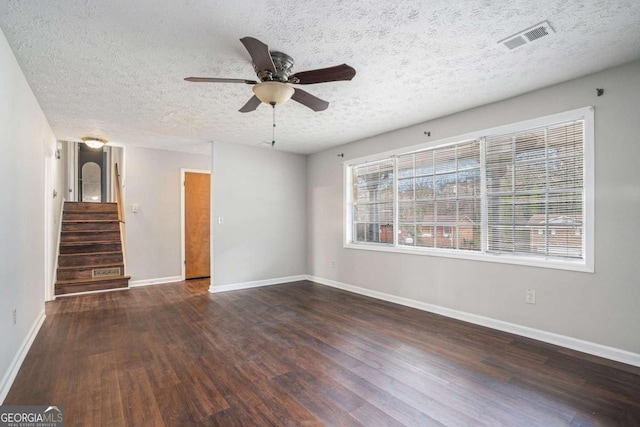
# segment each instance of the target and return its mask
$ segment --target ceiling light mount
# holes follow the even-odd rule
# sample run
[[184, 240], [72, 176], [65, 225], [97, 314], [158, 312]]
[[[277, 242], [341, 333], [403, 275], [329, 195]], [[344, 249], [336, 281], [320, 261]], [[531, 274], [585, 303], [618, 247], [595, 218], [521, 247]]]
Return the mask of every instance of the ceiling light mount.
[[96, 149], [102, 148], [102, 147], [108, 143], [108, 141], [107, 140], [91, 137], [83, 137], [82, 140], [84, 144], [91, 148]]

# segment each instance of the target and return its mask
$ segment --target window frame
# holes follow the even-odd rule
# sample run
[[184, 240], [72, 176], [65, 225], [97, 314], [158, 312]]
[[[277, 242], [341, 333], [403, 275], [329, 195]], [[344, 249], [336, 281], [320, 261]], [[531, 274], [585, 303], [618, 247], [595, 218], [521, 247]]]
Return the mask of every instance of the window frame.
[[[594, 269], [594, 252], [595, 176], [594, 106], [588, 106], [572, 110], [477, 131], [465, 134], [349, 160], [343, 161], [343, 248], [452, 258], [539, 267], [593, 273]], [[500, 134], [520, 132], [536, 128], [548, 126], [574, 120], [584, 120], [584, 179], [583, 183], [584, 193], [584, 218], [581, 233], [585, 240], [585, 251], [583, 259], [564, 259], [547, 256], [543, 257], [487, 252], [483, 235], [482, 248], [479, 252], [455, 249], [429, 248], [399, 245], [397, 236], [398, 224], [398, 196], [397, 173], [394, 174], [394, 236], [393, 243], [364, 243], [351, 241], [352, 231], [352, 184], [351, 173], [352, 167], [429, 149], [458, 144]], [[482, 192], [485, 193], [485, 167], [484, 150], [481, 149], [481, 180]], [[486, 234], [486, 218], [482, 218], [481, 233]], [[487, 199], [483, 193], [481, 201], [483, 210]]]

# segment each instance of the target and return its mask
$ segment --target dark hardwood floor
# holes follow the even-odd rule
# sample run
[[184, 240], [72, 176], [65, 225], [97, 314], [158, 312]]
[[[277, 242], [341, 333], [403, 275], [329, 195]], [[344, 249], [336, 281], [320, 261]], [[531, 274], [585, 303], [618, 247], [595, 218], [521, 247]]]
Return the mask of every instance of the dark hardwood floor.
[[505, 333], [306, 282], [302, 282], [209, 295], [206, 280], [59, 299], [47, 304], [47, 318], [24, 362], [4, 404], [63, 405], [66, 426], [175, 426], [208, 425], [237, 426], [351, 425], [380, 426], [408, 425], [495, 426], [640, 426], [640, 369]]

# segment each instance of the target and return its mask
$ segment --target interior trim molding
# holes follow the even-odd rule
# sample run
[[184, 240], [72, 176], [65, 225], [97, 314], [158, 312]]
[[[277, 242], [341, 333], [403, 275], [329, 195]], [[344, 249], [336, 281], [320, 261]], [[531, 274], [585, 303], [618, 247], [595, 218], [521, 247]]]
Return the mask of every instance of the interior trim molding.
[[51, 273], [51, 282], [44, 285], [46, 286], [45, 293], [45, 302], [52, 301], [56, 299], [55, 290], [55, 284], [57, 277], [57, 273], [59, 261], [60, 248], [60, 244], [62, 228], [62, 224], [64, 213], [64, 206], [66, 202], [66, 198], [62, 198], [61, 205], [59, 211], [59, 216], [57, 233], [56, 238], [56, 247], [53, 267]]
[[54, 299], [69, 297], [84, 295], [96, 294], [103, 293], [113, 292], [124, 291], [130, 289], [129, 287], [124, 287], [122, 288], [106, 289], [90, 291], [72, 293], [56, 295]]
[[129, 283], [129, 287], [136, 287], [154, 285], [170, 283], [179, 282], [183, 280], [181, 276], [171, 276], [169, 277], [156, 278], [131, 281]]
[[46, 317], [44, 308], [33, 324], [29, 332], [23, 341], [8, 369], [4, 375], [0, 383], [0, 404], [4, 403], [6, 397], [28, 352], [36, 337]]
[[258, 287], [267, 286], [292, 282], [307, 280], [309, 276], [305, 275], [297, 275], [295, 276], [291, 276], [279, 278], [261, 280], [216, 286], [212, 285], [208, 288], [210, 293], [218, 293], [237, 290], [248, 289]]
[[374, 298], [433, 313], [502, 331], [552, 344], [634, 366], [640, 367], [640, 354], [579, 339], [495, 319], [477, 315], [423, 302], [376, 291], [324, 278], [308, 275], [307, 280], [323, 285]]

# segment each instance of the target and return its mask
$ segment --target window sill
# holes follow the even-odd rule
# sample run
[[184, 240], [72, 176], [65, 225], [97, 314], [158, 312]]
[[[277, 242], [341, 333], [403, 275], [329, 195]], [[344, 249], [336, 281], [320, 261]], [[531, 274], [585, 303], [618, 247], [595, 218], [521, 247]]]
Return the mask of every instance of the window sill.
[[501, 254], [481, 253], [454, 251], [444, 249], [438, 250], [433, 249], [396, 246], [385, 244], [368, 244], [346, 243], [342, 246], [347, 249], [353, 249], [416, 255], [440, 257], [508, 264], [543, 268], [564, 270], [588, 273], [594, 273], [594, 267], [581, 260], [572, 261], [553, 258], [537, 259], [520, 256]]

